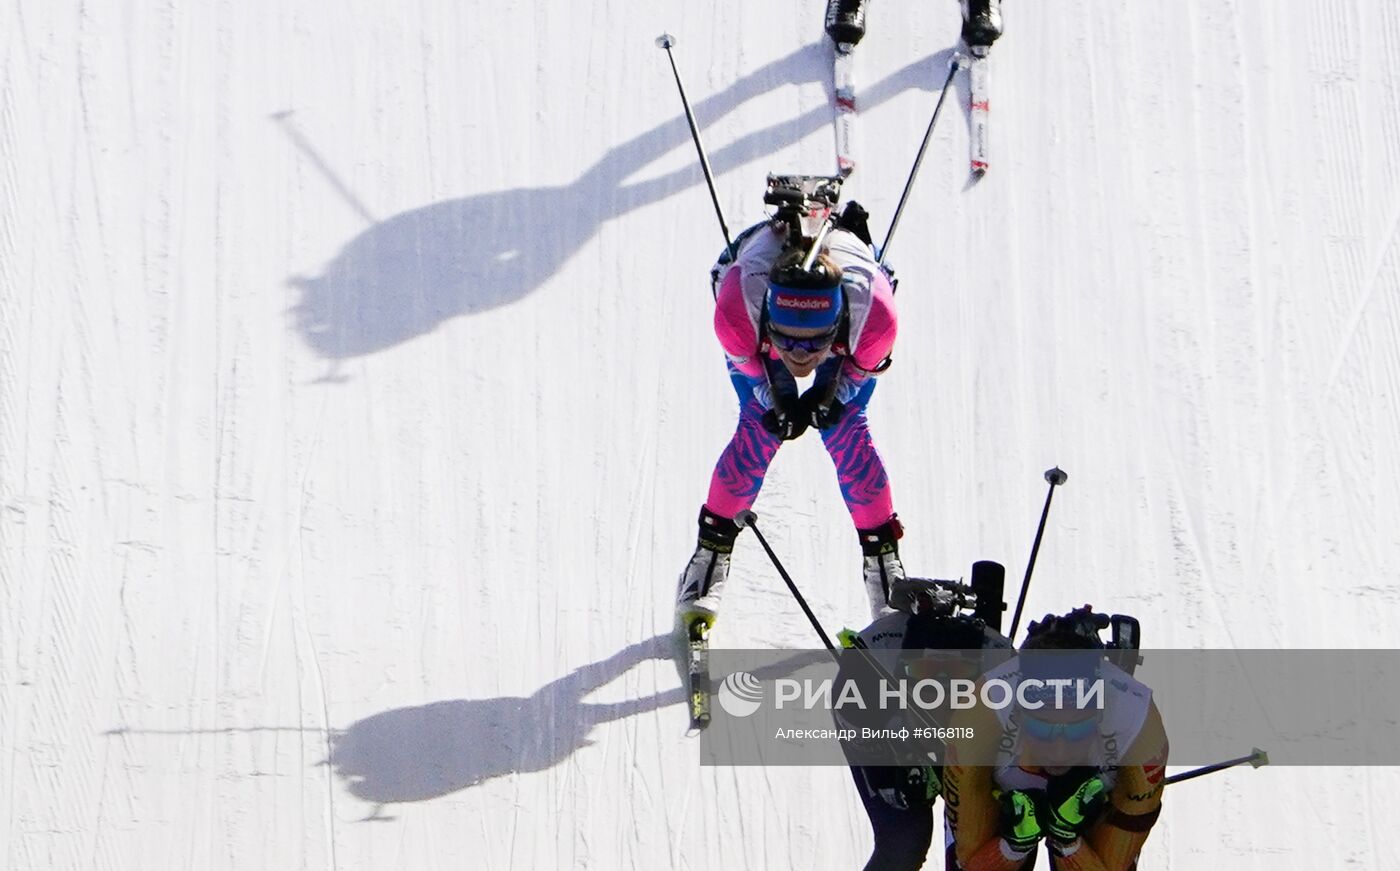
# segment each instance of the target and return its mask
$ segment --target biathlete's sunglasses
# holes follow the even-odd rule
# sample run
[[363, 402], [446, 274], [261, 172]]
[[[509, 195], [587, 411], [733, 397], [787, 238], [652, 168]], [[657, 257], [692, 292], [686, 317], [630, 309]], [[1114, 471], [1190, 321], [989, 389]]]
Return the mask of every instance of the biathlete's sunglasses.
[[828, 331], [819, 335], [811, 337], [794, 337], [780, 332], [770, 327], [768, 331], [768, 337], [773, 346], [782, 352], [802, 351], [808, 353], [815, 353], [826, 349], [833, 343], [838, 331], [835, 327]]
[[1023, 727], [1027, 736], [1037, 740], [1047, 742], [1059, 739], [1072, 743], [1085, 740], [1096, 734], [1098, 723], [1096, 717], [1067, 723], [1054, 723], [1027, 716], [1023, 719]]

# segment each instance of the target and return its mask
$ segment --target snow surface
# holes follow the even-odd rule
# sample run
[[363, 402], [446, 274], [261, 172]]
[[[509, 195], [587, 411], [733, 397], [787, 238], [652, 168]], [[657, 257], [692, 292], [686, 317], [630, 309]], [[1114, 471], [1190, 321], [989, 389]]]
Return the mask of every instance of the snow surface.
[[[672, 31], [733, 229], [757, 217], [765, 172], [830, 172], [833, 160], [821, 2], [240, 2], [94, 3], [17, 0], [0, 11], [0, 859], [5, 869], [855, 868], [866, 858], [870, 832], [844, 769], [700, 769], [663, 639], [711, 466], [733, 425], [733, 397], [712, 332], [705, 272], [721, 244], [658, 34]], [[1012, 0], [993, 60], [992, 172], [969, 186], [966, 111], [945, 114], [891, 252], [901, 278], [902, 338], [870, 412], [906, 527], [905, 562], [919, 574], [960, 575], [978, 557], [1023, 569], [1050, 465], [1065, 468], [1027, 615], [1089, 603], [1142, 616], [1148, 645], [1174, 647], [1389, 647], [1400, 624], [1400, 6], [1388, 0], [1189, 0], [1110, 4]], [[1387, 809], [1400, 780], [1391, 769], [1267, 769], [1215, 775], [1172, 792], [1142, 865], [1159, 869], [1398, 868]], [[861, 163], [849, 187], [884, 233], [957, 35], [957, 5], [879, 2], [860, 52]], [[825, 455], [811, 437], [782, 450], [757, 505], [768, 535], [828, 627], [863, 623], [858, 552]], [[750, 535], [743, 537], [717, 645], [811, 647], [817, 641]]]

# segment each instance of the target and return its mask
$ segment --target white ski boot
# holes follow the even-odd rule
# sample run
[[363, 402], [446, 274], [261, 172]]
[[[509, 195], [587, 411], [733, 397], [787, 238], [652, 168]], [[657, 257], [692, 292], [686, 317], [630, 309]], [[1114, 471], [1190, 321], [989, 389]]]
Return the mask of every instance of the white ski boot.
[[676, 612], [679, 625], [688, 629], [697, 619], [713, 625], [728, 572], [733, 545], [740, 529], [732, 519], [720, 517], [702, 506], [698, 521], [699, 531], [696, 549], [678, 581]]
[[888, 521], [876, 528], [858, 530], [863, 552], [863, 575], [873, 620], [895, 612], [889, 603], [890, 592], [894, 585], [906, 580], [906, 574], [898, 553], [898, 540], [903, 534], [903, 529], [896, 515], [892, 515]]

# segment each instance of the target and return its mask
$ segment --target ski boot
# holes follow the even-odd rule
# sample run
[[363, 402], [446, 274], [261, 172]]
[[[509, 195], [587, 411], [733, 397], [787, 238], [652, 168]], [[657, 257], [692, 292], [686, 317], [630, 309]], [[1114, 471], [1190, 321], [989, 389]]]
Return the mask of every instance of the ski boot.
[[863, 551], [863, 574], [873, 620], [896, 611], [889, 604], [890, 592], [894, 585], [906, 580], [906, 574], [898, 553], [898, 540], [903, 536], [903, 529], [896, 515], [892, 515], [885, 523], [875, 528], [857, 530]]
[[699, 530], [696, 550], [679, 579], [676, 608], [678, 622], [690, 635], [694, 622], [704, 622], [706, 631], [713, 624], [724, 585], [726, 581], [734, 542], [740, 530], [732, 519], [719, 516], [702, 506], [698, 520]]
[[843, 47], [843, 51], [855, 46], [865, 34], [865, 10], [866, 0], [828, 0], [825, 22], [825, 30], [835, 44]]
[[1000, 0], [963, 0], [963, 24], [961, 34], [963, 40], [975, 56], [985, 56], [991, 46], [1002, 34], [1003, 30], [1000, 9]]

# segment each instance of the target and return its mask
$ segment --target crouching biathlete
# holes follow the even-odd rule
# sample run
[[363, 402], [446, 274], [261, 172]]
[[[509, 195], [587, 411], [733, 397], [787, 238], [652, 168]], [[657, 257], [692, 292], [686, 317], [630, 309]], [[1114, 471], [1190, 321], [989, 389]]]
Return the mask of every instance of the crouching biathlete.
[[[882, 617], [858, 634], [845, 631], [837, 687], [854, 680], [864, 700], [879, 697], [869, 687], [884, 678], [910, 683], [978, 679], [977, 696], [993, 680], [1008, 686], [1011, 704], [955, 710], [940, 706], [912, 719], [909, 712], [869, 703], [835, 707], [835, 724], [860, 738], [843, 742], [857, 791], [871, 823], [874, 847], [865, 871], [911, 871], [924, 867], [931, 845], [935, 802], [944, 798], [946, 871], [1031, 871], [1043, 842], [1054, 871], [1134, 871], [1139, 853], [1160, 812], [1168, 745], [1162, 721], [1148, 688], [1129, 674], [1136, 663], [1137, 621], [1081, 609], [1032, 624], [1020, 652], [1012, 651], [992, 608], [973, 615], [956, 613], [959, 584], [911, 578], [896, 586], [890, 602], [900, 611]], [[1055, 682], [1101, 681], [1103, 690], [1097, 701], [1082, 704], [1075, 688], [1056, 698]], [[1105, 645], [1097, 635], [1112, 620], [1132, 622], [1131, 644], [1117, 640]], [[946, 741], [908, 736], [899, 729], [931, 726], [947, 727]]]
[[[1059, 871], [1134, 871], [1139, 853], [1160, 813], [1169, 743], [1150, 689], [1130, 675], [1137, 654], [1125, 658], [1106, 647], [1097, 634], [1110, 620], [1086, 607], [1032, 624], [1017, 659], [987, 673], [983, 680], [1001, 679], [1018, 690], [1018, 703], [1001, 709], [979, 706], [952, 720], [977, 732], [974, 740], [949, 744], [950, 761], [943, 770], [947, 870], [952, 871], [1027, 871], [1034, 866], [1039, 845], [1047, 847], [1050, 868]], [[1077, 691], [1066, 691], [1058, 701], [1048, 684], [1052, 677], [1103, 682], [1102, 705], [1079, 699]], [[1021, 683], [1034, 677], [1043, 683], [1026, 686], [1027, 707], [1019, 701]]]
[[[894, 512], [886, 469], [872, 442], [865, 413], [879, 373], [887, 367], [897, 331], [892, 282], [875, 258], [862, 208], [850, 202], [833, 229], [809, 239], [790, 212], [747, 229], [735, 240], [735, 257], [722, 256], [712, 272], [716, 301], [714, 329], [726, 356], [727, 371], [739, 400], [739, 424], [716, 464], [700, 515], [697, 547], [679, 580], [677, 615], [686, 627], [698, 619], [712, 625], [729, 569], [732, 548], [739, 529], [733, 518], [754, 504], [770, 464], [781, 445], [815, 428], [835, 466], [839, 485], [863, 549], [863, 574], [873, 615], [885, 610], [890, 586], [905, 576], [896, 545], [903, 532]], [[797, 379], [813, 376], [812, 386], [799, 394]]]
[[1010, 642], [1000, 631], [1000, 579], [994, 596], [986, 595], [974, 613], [959, 613], [966, 600], [966, 588], [956, 582], [909, 578], [894, 586], [890, 599], [892, 610], [858, 633], [843, 630], [840, 666], [834, 687], [838, 694], [848, 680], [855, 683], [861, 702], [833, 707], [835, 725], [855, 736], [842, 742], [859, 798], [870, 821], [874, 846], [865, 871], [898, 871], [922, 868], [933, 840], [935, 804], [942, 791], [941, 761], [945, 745], [942, 739], [913, 737], [891, 740], [879, 736], [896, 730], [949, 725], [947, 708], [931, 710], [918, 719], [895, 706], [877, 703], [883, 679], [915, 683], [921, 680], [975, 679], [988, 661], [1003, 661], [1015, 655]]

